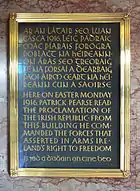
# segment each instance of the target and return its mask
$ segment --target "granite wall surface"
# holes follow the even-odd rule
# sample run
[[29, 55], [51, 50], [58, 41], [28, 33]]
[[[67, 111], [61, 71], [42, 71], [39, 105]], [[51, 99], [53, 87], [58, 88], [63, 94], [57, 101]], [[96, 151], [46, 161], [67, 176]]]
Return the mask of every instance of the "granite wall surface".
[[[39, 188], [46, 188], [47, 191], [115, 191], [132, 191], [140, 189], [140, 0], [0, 0], [0, 191], [39, 191]], [[8, 152], [7, 145], [8, 144], [7, 139], [8, 128], [7, 127], [7, 58], [8, 24], [8, 18], [10, 12], [69, 12], [88, 12], [92, 13], [97, 12], [130, 12], [131, 16], [131, 176], [127, 179], [105, 179], [87, 178], [83, 179], [77, 178], [24, 178], [20, 177], [16, 178], [10, 178], [7, 171]]]

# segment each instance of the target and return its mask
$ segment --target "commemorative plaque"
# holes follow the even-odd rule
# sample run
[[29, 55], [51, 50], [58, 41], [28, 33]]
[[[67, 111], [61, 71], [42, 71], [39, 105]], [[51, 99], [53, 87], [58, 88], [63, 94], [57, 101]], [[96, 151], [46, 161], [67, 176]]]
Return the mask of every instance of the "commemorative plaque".
[[10, 14], [10, 64], [9, 68], [10, 80], [10, 172], [11, 176], [46, 176], [81, 177], [128, 177], [129, 173], [130, 142], [129, 133], [129, 92], [130, 88], [129, 75], [130, 54], [129, 39], [129, 16], [121, 13], [109, 14], [61, 14], [27, 13]]

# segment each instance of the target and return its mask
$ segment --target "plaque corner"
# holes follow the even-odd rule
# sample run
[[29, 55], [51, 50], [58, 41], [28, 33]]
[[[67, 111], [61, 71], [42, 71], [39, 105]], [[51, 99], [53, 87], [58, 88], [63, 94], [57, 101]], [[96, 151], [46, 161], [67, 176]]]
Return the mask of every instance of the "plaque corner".
[[10, 176], [13, 177], [17, 177], [18, 175], [18, 171], [14, 169], [10, 169]]
[[130, 175], [130, 171], [124, 171], [123, 173], [123, 177], [126, 178], [128, 178]]
[[15, 12], [11, 13], [10, 14], [10, 20], [15, 20], [17, 16], [17, 13], [13, 13]]

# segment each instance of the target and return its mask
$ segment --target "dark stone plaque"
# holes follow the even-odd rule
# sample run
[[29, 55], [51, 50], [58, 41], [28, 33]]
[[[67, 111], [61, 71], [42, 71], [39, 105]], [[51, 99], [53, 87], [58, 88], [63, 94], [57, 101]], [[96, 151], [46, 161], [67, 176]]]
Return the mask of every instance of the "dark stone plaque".
[[[120, 121], [120, 43], [120, 25], [117, 23], [67, 23], [48, 23], [50, 24], [42, 23], [19, 23], [18, 54], [18, 110], [20, 114], [18, 119], [19, 127], [19, 168], [31, 168], [36, 167], [41, 168], [45, 167], [62, 168], [119, 168], [120, 164], [120, 141], [119, 137], [120, 131], [119, 127]], [[62, 161], [58, 160], [62, 157]]]

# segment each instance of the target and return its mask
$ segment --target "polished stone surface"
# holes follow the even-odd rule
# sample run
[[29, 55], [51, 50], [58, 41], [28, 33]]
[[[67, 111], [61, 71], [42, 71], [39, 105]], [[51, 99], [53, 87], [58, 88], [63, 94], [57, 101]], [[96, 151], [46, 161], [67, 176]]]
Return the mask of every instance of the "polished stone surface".
[[[139, 190], [140, 186], [140, 0], [54, 0], [0, 0], [0, 191], [39, 191], [39, 188], [43, 188], [48, 191], [93, 191], [132, 191]], [[7, 87], [7, 70], [8, 64], [7, 64], [8, 25], [8, 18], [10, 12], [92, 12], [90, 13], [99, 12], [130, 12], [131, 16], [131, 84], [131, 176], [127, 179], [105, 179], [87, 178], [83, 179], [77, 178], [24, 178], [20, 177], [16, 178], [10, 178], [7, 171], [7, 152], [8, 154], [7, 145], [7, 136], [8, 132], [7, 123], [7, 94], [8, 96]]]

